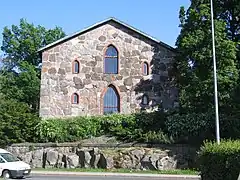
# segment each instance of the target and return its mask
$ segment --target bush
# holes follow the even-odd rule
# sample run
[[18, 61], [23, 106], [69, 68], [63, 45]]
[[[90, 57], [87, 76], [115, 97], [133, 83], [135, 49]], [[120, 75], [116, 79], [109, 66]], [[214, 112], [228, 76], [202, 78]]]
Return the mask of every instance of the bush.
[[211, 142], [207, 142], [201, 147], [199, 155], [199, 160], [200, 166], [201, 176], [203, 180], [237, 180], [240, 172], [240, 141], [238, 140], [229, 140], [227, 141], [222, 141], [220, 145]]
[[100, 122], [98, 118], [96, 117], [75, 117], [77, 118], [61, 119], [54, 119], [42, 120], [36, 127], [36, 131], [40, 142], [67, 142], [80, 140], [88, 137], [101, 135], [102, 130], [101, 132]]
[[166, 133], [163, 133], [162, 127], [165, 120], [163, 115], [157, 111], [153, 113], [142, 113], [125, 115], [121, 114], [116, 114], [101, 116], [80, 117], [61, 119], [50, 119], [41, 121], [36, 128], [37, 134], [41, 142], [63, 142], [76, 141], [93, 136], [107, 135], [111, 135], [116, 137], [121, 140], [130, 141], [153, 142], [162, 142], [169, 143], [170, 139], [168, 138]]

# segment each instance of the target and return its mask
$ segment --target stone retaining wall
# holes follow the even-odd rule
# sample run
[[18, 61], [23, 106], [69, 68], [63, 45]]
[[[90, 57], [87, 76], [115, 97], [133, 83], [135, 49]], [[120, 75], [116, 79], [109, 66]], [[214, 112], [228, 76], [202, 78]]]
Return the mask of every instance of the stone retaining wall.
[[6, 149], [11, 152], [33, 167], [34, 168], [53, 168], [51, 167], [60, 168], [97, 168], [112, 169], [116, 168], [133, 169], [144, 170], [148, 169], [155, 170], [166, 170], [187, 168], [191, 167], [195, 160], [196, 149], [194, 148], [182, 145], [176, 145], [172, 146], [162, 145], [151, 147], [151, 148], [146, 145], [140, 145], [136, 147], [126, 145], [122, 146], [117, 145], [113, 146], [103, 145], [83, 145], [71, 144], [71, 146], [66, 146], [67, 144], [20, 144], [16, 145], [12, 145]]

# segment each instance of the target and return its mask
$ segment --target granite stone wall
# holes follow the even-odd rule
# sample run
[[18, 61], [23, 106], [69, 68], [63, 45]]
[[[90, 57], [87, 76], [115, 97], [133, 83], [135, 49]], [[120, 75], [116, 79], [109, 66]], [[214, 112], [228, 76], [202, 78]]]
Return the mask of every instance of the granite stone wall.
[[[173, 51], [155, 42], [146, 38], [135, 32], [129, 30], [124, 27], [114, 23], [109, 23], [103, 25], [55, 46], [42, 52], [41, 92], [40, 95], [40, 116], [44, 118], [57, 117], [62, 117], [88, 115], [96, 115], [103, 114], [103, 98], [108, 86], [113, 85], [118, 91], [120, 98], [120, 112], [125, 114], [137, 112], [142, 110], [151, 111], [155, 109], [159, 105], [163, 108], [171, 108], [176, 104], [177, 98], [177, 89], [173, 86], [172, 65], [175, 55]], [[104, 52], [109, 44], [115, 45], [119, 53], [119, 74], [103, 74], [103, 68]], [[80, 64], [80, 73], [76, 74], [72, 73], [72, 64], [74, 60], [78, 60]], [[142, 76], [142, 65], [145, 61], [149, 64], [149, 76]], [[78, 93], [79, 97], [79, 104], [71, 104], [71, 97], [73, 93]], [[149, 104], [144, 106], [141, 102], [141, 98], [143, 94], [147, 94], [149, 98]]]
[[110, 147], [106, 143], [106, 146], [101, 145], [88, 145], [84, 146], [82, 143], [80, 146], [72, 143], [71, 145], [63, 144], [55, 144], [54, 146], [50, 146], [46, 144], [19, 144], [10, 146], [6, 149], [18, 157], [25, 162], [29, 164], [34, 168], [94, 168], [115, 169], [119, 168], [124, 169], [149, 170], [169, 170], [190, 168], [195, 167], [196, 157], [196, 148], [191, 147], [182, 145], [178, 145], [170, 146], [164, 145], [152, 148], [146, 147], [119, 147], [119, 145], [114, 147]]

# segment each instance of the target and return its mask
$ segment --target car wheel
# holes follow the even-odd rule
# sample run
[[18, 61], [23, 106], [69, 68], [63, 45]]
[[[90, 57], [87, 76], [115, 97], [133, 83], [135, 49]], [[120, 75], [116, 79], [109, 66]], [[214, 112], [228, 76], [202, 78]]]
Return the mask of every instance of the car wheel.
[[10, 179], [11, 177], [11, 175], [9, 171], [8, 170], [4, 170], [2, 174], [2, 177], [5, 179]]

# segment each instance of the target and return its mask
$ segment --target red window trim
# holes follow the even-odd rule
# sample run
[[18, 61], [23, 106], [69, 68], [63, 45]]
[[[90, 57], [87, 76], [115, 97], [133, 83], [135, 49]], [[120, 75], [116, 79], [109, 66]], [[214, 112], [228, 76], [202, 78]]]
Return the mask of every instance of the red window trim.
[[[74, 59], [76, 60], [73, 60], [72, 65], [72, 73], [75, 74], [79, 74], [80, 72], [80, 63], [78, 59]], [[78, 64], [78, 72], [75, 72], [75, 62], [79, 63]]]
[[118, 113], [121, 113], [121, 97], [119, 88], [113, 84], [109, 84], [102, 92], [101, 97], [101, 111], [100, 113], [104, 114], [104, 108], [106, 108], [110, 108], [107, 106], [105, 107], [104, 104], [104, 98], [107, 91], [109, 87], [113, 88], [115, 91], [118, 97], [119, 102], [118, 103], [118, 107], [114, 106], [116, 107], [110, 107], [111, 108], [116, 108], [118, 109]]
[[[79, 104], [79, 94], [77, 93], [73, 93], [71, 97], [71, 100], [72, 104]], [[77, 103], [74, 102], [74, 98], [75, 94], [77, 97]]]
[[[111, 44], [110, 44], [107, 46], [106, 47], [104, 51], [104, 53], [103, 66], [104, 74], [119, 74], [119, 51], [116, 47], [115, 45]], [[116, 73], [108, 72], [105, 71], [105, 59], [108, 58], [117, 58], [117, 72]], [[108, 49], [111, 45], [112, 46], [116, 49], [117, 53], [117, 56], [106, 56], [106, 53]]]

